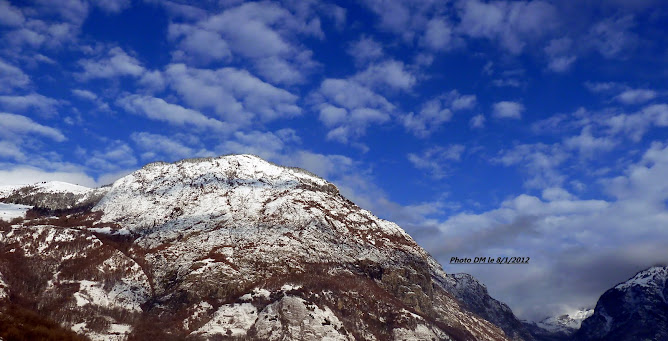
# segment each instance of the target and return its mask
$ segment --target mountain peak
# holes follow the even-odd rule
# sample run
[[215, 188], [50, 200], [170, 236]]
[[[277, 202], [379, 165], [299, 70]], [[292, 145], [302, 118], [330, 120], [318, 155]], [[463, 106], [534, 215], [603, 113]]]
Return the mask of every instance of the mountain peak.
[[619, 340], [668, 340], [668, 303], [666, 299], [668, 295], [668, 267], [656, 266], [639, 272], [628, 280], [608, 290], [599, 298], [592, 316], [584, 320], [580, 329], [575, 336], [575, 340], [581, 341], [600, 340], [606, 341]]
[[653, 288], [663, 288], [668, 278], [668, 267], [655, 266], [648, 269], [639, 272], [628, 280], [615, 286], [615, 289], [622, 290], [635, 286]]

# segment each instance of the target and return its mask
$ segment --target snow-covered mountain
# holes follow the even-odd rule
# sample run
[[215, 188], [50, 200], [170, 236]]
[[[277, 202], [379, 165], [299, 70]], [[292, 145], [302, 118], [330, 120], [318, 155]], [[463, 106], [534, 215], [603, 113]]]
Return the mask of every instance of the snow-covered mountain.
[[538, 326], [552, 332], [561, 332], [571, 334], [579, 329], [583, 320], [587, 318], [593, 314], [594, 309], [579, 309], [569, 313], [547, 318], [537, 323]]
[[4, 203], [10, 204], [10, 203], [34, 206], [51, 210], [66, 210], [75, 207], [86, 207], [97, 202], [107, 191], [106, 187], [97, 189], [93, 189], [78, 185], [57, 181], [36, 183], [32, 185], [20, 186], [14, 185], [0, 186], [0, 197]]
[[[375, 340], [508, 340], [503, 331], [485, 319], [494, 320], [488, 312], [504, 308], [469, 278], [446, 275], [438, 264], [397, 225], [378, 218], [341, 196], [334, 185], [301, 169], [277, 166], [252, 155], [232, 155], [223, 157], [150, 164], [101, 190], [52, 185], [20, 187], [0, 192], [0, 202], [35, 206], [22, 221], [0, 222], [0, 302], [0, 326], [23, 324], [31, 313], [58, 324], [50, 326], [53, 333], [64, 333], [57, 325], [93, 339], [194, 339], [244, 338], [268, 340]], [[511, 321], [509, 309], [500, 321]], [[521, 340], [521, 334], [510, 334], [512, 339]], [[507, 324], [499, 327], [511, 331]]]
[[619, 284], [605, 292], [599, 299], [592, 315], [583, 321], [581, 327], [575, 335], [574, 339], [580, 341], [599, 340], [603, 341], [622, 340], [668, 340], [668, 286], [667, 282], [668, 276], [668, 267], [662, 267], [656, 266], [640, 272], [625, 282]]
[[587, 318], [593, 314], [594, 309], [583, 308], [568, 313], [546, 318], [538, 322], [523, 321], [525, 326], [537, 341], [562, 341], [571, 340], [573, 336], [579, 329], [583, 320]]

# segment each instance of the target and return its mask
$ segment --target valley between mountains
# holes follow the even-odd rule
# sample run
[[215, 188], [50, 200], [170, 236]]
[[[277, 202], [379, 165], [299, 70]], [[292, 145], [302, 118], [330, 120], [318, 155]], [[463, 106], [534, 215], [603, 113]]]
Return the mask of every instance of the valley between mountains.
[[[446, 274], [440, 265], [396, 224], [377, 217], [342, 196], [335, 185], [304, 170], [275, 165], [252, 155], [231, 155], [214, 158], [190, 159], [172, 163], [151, 163], [111, 185], [94, 189], [58, 182], [0, 188], [0, 340], [44, 339], [69, 340], [430, 340], [667, 340], [666, 268], [655, 267], [604, 294], [594, 310], [535, 324], [518, 320], [508, 306], [492, 298], [484, 285], [468, 274]], [[650, 325], [659, 326], [647, 332], [625, 333], [627, 327], [641, 332]]]

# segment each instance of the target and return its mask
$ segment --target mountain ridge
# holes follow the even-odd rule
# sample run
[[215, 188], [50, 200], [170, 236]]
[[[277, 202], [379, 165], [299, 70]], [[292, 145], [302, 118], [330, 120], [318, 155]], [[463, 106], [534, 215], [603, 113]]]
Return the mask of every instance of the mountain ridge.
[[[167, 163], [153, 163], [116, 181], [113, 185], [62, 201], [27, 199], [51, 211], [4, 228], [0, 243], [16, 245], [0, 255], [0, 270], [13, 300], [25, 300], [28, 307], [39, 307], [46, 300], [59, 309], [39, 311], [65, 326], [94, 339], [145, 339], [154, 337], [158, 326], [162, 338], [206, 339], [220, 337], [243, 337], [265, 339], [405, 339], [506, 340], [502, 330], [470, 311], [440, 285], [447, 276], [438, 263], [396, 224], [378, 218], [341, 196], [336, 186], [304, 170], [274, 165], [255, 156], [235, 155]], [[20, 263], [45, 263], [31, 280], [39, 290], [28, 295], [17, 288], [17, 277], [23, 276], [15, 266], [18, 251]], [[124, 301], [113, 300], [123, 293]]]

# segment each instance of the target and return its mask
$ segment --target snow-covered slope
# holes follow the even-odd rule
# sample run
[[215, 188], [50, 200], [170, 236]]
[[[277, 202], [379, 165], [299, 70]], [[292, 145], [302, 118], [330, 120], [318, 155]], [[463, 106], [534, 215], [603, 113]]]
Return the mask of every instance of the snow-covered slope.
[[44, 209], [55, 210], [66, 210], [95, 204], [106, 192], [108, 188], [101, 188], [93, 189], [82, 186], [56, 181], [44, 182], [29, 185], [18, 185], [0, 186], [0, 201], [6, 203], [20, 204], [40, 207]]
[[10, 204], [0, 203], [0, 220], [10, 221], [15, 218], [24, 217], [27, 210], [31, 208], [32, 206], [16, 204]]
[[593, 314], [594, 309], [579, 309], [575, 311], [557, 316], [549, 317], [537, 323], [538, 326], [552, 332], [563, 332], [571, 334], [579, 329], [583, 320], [587, 318]]
[[[378, 218], [341, 196], [334, 185], [303, 170], [278, 166], [251, 155], [231, 155], [217, 158], [186, 160], [174, 163], [153, 163], [117, 181], [109, 188], [57, 195], [43, 201], [44, 190], [35, 188], [14, 190], [9, 197], [14, 202], [35, 205], [47, 204], [51, 211], [43, 218], [28, 219], [21, 226], [38, 226], [57, 235], [35, 236], [34, 249], [42, 250], [41, 241], [78, 230], [79, 247], [106, 247], [117, 251], [120, 259], [128, 262], [122, 275], [112, 271], [113, 282], [100, 272], [106, 265], [95, 258], [83, 263], [86, 270], [66, 282], [58, 271], [41, 274], [43, 288], [55, 284], [70, 303], [61, 307], [66, 321], [58, 314], [46, 313], [49, 317], [93, 338], [102, 337], [116, 330], [131, 333], [136, 339], [245, 337], [252, 339], [342, 339], [384, 340], [390, 339], [507, 340], [502, 331], [461, 304], [445, 288], [446, 275], [438, 264], [397, 225]], [[69, 312], [85, 306], [103, 306], [123, 314], [97, 312], [84, 320]], [[39, 252], [23, 252], [29, 260], [39, 261]], [[79, 255], [63, 254], [63, 260], [80, 259]], [[6, 239], [15, 236], [17, 226], [7, 231]], [[15, 288], [5, 275], [10, 293]], [[85, 208], [97, 202], [90, 211]]]
[[628, 280], [615, 286], [604, 293], [599, 299], [592, 315], [583, 321], [581, 327], [575, 335], [575, 340], [599, 340], [604, 341], [611, 340], [668, 340], [668, 267], [662, 267], [656, 266], [640, 272]]

